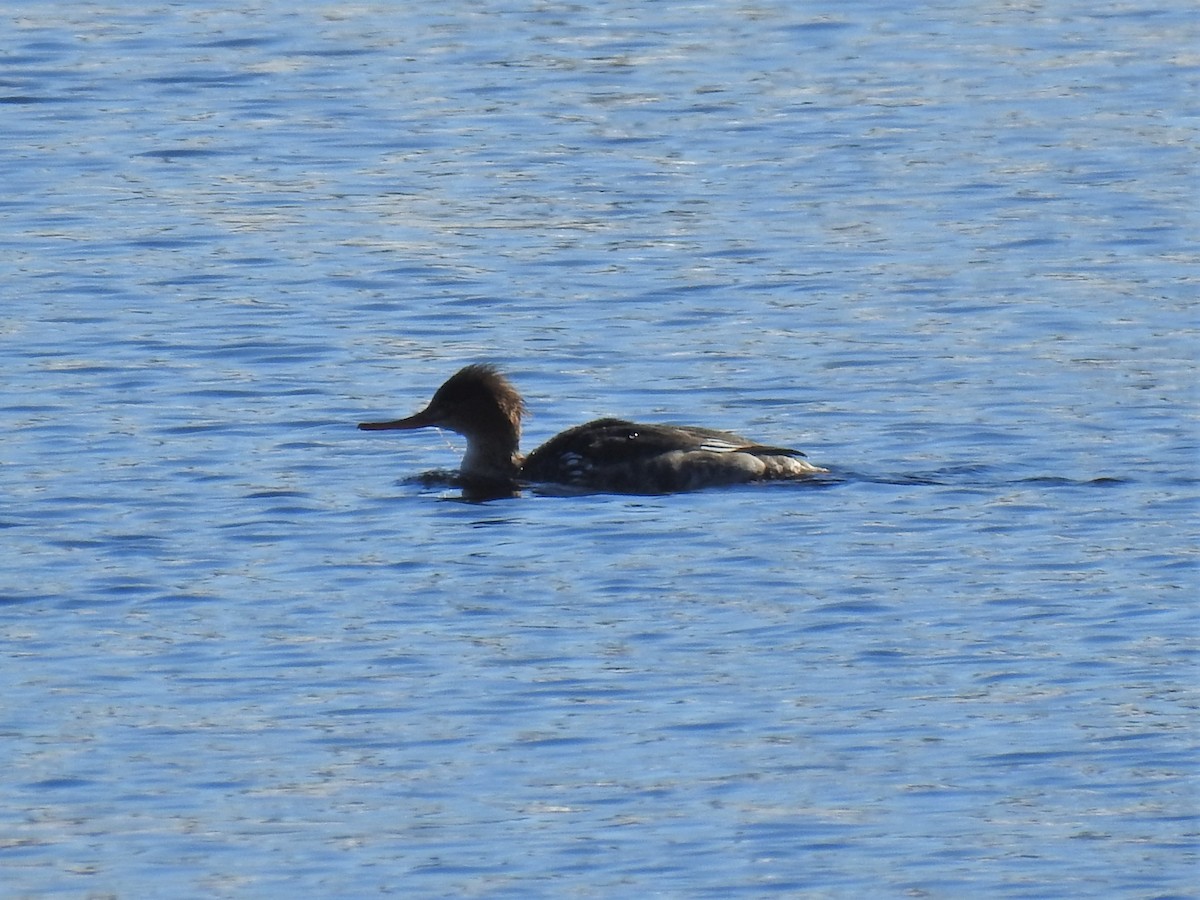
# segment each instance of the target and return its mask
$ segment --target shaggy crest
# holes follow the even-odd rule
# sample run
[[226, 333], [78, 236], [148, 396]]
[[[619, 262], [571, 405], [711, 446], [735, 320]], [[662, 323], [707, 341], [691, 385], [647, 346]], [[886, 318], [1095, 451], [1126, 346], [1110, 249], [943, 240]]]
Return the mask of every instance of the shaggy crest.
[[475, 402], [481, 396], [493, 398], [497, 407], [504, 417], [516, 427], [519, 433], [521, 420], [526, 414], [526, 406], [518, 391], [494, 364], [487, 363], [467, 365], [453, 375], [434, 395], [433, 402], [440, 407], [452, 407], [456, 405]]

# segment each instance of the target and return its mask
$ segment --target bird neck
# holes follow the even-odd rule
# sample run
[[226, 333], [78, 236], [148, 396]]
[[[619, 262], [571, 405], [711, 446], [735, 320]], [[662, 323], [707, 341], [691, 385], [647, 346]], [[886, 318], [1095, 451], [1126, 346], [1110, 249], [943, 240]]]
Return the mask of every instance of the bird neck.
[[467, 435], [467, 448], [460, 466], [460, 475], [465, 479], [488, 481], [510, 481], [516, 479], [520, 471], [521, 458], [518, 451], [519, 433], [491, 433]]

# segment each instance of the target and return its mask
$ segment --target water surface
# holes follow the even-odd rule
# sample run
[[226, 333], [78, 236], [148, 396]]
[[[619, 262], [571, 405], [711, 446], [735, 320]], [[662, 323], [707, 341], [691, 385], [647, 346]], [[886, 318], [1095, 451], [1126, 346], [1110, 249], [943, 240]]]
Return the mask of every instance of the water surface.
[[[8, 5], [0, 38], [4, 391], [0, 404], [0, 624], [4, 639], [0, 859], [10, 895], [221, 896], [404, 894], [410, 896], [1195, 896], [1196, 873], [1197, 217], [1195, 200], [1198, 25], [1186, 3], [1103, 8], [1056, 0], [1045, 4], [489, 3], [314, 5]], [[804, 448], [833, 478], [664, 497], [527, 495], [479, 505], [413, 476], [456, 465], [462, 440], [433, 432], [363, 435], [354, 422], [412, 412], [461, 364], [497, 361], [528, 395], [527, 445], [600, 414], [706, 425]]]

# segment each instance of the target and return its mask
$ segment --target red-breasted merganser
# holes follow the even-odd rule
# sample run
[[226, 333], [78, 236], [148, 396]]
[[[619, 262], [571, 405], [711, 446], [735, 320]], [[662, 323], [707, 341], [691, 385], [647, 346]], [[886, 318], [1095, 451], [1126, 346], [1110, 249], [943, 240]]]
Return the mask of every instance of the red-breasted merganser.
[[522, 483], [552, 483], [594, 491], [653, 494], [756, 481], [802, 478], [829, 471], [806, 461], [798, 450], [763, 445], [732, 433], [704, 428], [658, 424], [639, 424], [615, 418], [603, 418], [566, 430], [523, 458], [518, 449], [525, 403], [513, 385], [492, 365], [470, 365], [460, 370], [439, 388], [425, 409], [405, 419], [358, 424], [361, 430], [414, 429], [433, 426], [447, 429], [466, 437], [467, 447], [458, 473], [464, 485], [498, 495], [512, 492]]

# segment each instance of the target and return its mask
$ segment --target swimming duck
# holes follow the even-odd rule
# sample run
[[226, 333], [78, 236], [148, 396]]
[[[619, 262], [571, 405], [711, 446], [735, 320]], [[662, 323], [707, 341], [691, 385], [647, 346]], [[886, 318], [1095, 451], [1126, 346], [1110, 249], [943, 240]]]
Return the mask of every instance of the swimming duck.
[[466, 437], [467, 447], [458, 473], [463, 484], [496, 496], [513, 493], [521, 484], [536, 483], [562, 485], [590, 491], [644, 494], [659, 494], [756, 481], [804, 478], [829, 471], [805, 460], [801, 452], [789, 448], [764, 445], [732, 433], [700, 427], [637, 423], [615, 418], [604, 418], [571, 428], [523, 457], [519, 451], [522, 418], [527, 406], [511, 382], [493, 365], [477, 364], [462, 368], [439, 388], [426, 408], [404, 419], [358, 424], [361, 430], [407, 430], [429, 427], [445, 428]]

